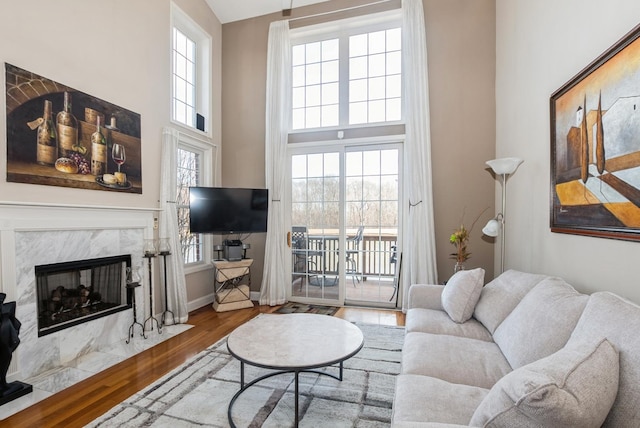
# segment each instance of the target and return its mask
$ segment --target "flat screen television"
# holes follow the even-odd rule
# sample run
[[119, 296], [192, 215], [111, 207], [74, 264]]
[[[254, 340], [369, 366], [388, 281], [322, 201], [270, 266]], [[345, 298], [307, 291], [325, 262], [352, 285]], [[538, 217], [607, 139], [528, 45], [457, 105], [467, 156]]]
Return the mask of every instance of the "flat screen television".
[[191, 233], [231, 234], [258, 233], [267, 231], [268, 189], [207, 187], [189, 187], [190, 213], [189, 224]]

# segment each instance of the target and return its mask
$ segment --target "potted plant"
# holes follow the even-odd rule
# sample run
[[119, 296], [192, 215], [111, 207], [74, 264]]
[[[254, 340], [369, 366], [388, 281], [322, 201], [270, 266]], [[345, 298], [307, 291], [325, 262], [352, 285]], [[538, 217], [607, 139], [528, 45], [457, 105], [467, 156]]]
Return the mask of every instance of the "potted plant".
[[487, 207], [478, 215], [471, 225], [471, 226], [468, 230], [463, 223], [464, 217], [464, 210], [461, 218], [460, 225], [450, 236], [449, 240], [451, 244], [455, 246], [456, 250], [455, 252], [450, 254], [450, 258], [454, 259], [456, 262], [454, 266], [454, 273], [464, 269], [464, 263], [470, 258], [471, 254], [468, 250], [468, 243], [472, 229], [480, 217], [489, 207]]

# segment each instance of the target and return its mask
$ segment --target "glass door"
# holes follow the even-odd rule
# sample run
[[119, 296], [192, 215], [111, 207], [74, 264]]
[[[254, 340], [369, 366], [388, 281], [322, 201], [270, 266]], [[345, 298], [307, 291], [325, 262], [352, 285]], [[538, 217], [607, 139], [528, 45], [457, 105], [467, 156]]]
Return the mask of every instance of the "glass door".
[[340, 166], [341, 152], [326, 152], [310, 154], [296, 154], [291, 157], [291, 226], [292, 271], [291, 296], [297, 300], [323, 302], [329, 304], [342, 304], [343, 299], [339, 285], [339, 265], [337, 255], [340, 227]]
[[291, 300], [313, 303], [366, 305], [394, 307], [395, 301], [399, 219], [400, 159], [400, 145], [374, 146], [335, 149], [322, 153], [296, 153], [291, 156], [291, 249], [292, 264]]
[[346, 152], [345, 173], [345, 230], [346, 234], [345, 275], [345, 304], [363, 304], [379, 306], [395, 306], [395, 275], [398, 263], [397, 258], [399, 219], [399, 168], [400, 150], [397, 146], [390, 148], [355, 148]]

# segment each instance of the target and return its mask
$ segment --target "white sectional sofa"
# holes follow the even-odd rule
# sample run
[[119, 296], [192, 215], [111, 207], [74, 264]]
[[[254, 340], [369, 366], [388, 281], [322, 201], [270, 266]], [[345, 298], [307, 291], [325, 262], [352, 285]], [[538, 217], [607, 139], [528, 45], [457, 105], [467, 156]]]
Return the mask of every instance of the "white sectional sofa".
[[466, 426], [489, 427], [640, 427], [640, 306], [608, 292], [597, 292], [589, 296], [578, 292], [563, 279], [509, 270], [484, 286], [484, 270], [476, 269], [456, 273], [445, 285], [414, 285], [410, 287], [401, 373], [397, 378], [392, 427], [455, 427]]

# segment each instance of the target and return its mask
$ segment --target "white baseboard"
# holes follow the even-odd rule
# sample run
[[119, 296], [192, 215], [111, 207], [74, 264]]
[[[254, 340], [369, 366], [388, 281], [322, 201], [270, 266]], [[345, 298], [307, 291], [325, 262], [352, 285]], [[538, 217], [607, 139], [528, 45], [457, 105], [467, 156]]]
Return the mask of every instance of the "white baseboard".
[[210, 305], [214, 302], [215, 298], [215, 292], [210, 294], [202, 297], [188, 302], [188, 312], [198, 309], [204, 306]]
[[[215, 299], [215, 292], [210, 294], [202, 297], [189, 302], [188, 303], [188, 311], [190, 312], [192, 311], [208, 305], [212, 305]], [[259, 301], [260, 295], [260, 291], [250, 291], [250, 297], [251, 301], [255, 302]]]

